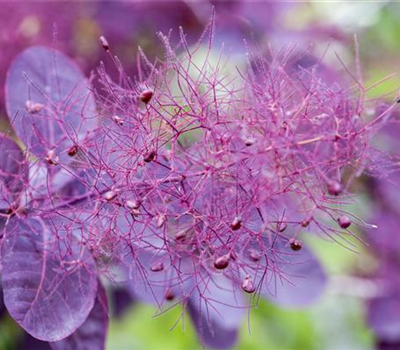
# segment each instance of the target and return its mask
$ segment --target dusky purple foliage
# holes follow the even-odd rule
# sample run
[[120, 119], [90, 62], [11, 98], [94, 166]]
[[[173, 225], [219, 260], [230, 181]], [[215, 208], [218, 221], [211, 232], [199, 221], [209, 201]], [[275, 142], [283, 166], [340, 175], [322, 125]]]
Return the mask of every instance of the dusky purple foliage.
[[386, 156], [389, 158], [385, 177], [380, 179], [369, 179], [368, 183], [371, 199], [371, 218], [377, 225], [377, 229], [372, 231], [365, 231], [369, 246], [376, 265], [370, 277], [375, 284], [376, 293], [367, 301], [367, 320], [377, 339], [376, 347], [381, 350], [398, 349], [400, 342], [400, 281], [399, 277], [400, 267], [399, 253], [400, 249], [398, 228], [400, 223], [399, 196], [400, 177], [397, 167], [392, 165], [399, 163], [399, 126], [397, 113], [395, 120], [391, 120], [380, 132], [380, 144], [384, 146]]
[[[103, 88], [96, 93], [97, 107], [88, 81], [74, 64], [60, 52], [42, 47], [29, 48], [16, 58], [7, 75], [6, 103], [11, 125], [24, 147], [23, 153], [7, 135], [2, 136], [3, 154], [16, 153], [10, 164], [2, 160], [2, 184], [7, 191], [3, 200], [9, 205], [1, 212], [5, 222], [1, 244], [2, 284], [5, 304], [10, 314], [21, 327], [34, 337], [49, 342], [54, 349], [103, 349], [108, 317], [106, 298], [98, 276], [126, 285], [137, 299], [154, 303], [160, 313], [177, 303], [187, 308], [203, 344], [215, 348], [228, 348], [234, 345], [243, 318], [260, 295], [282, 306], [303, 307], [315, 301], [324, 290], [326, 274], [303, 238], [312, 232], [344, 244], [352, 234], [351, 225], [363, 225], [363, 221], [340, 207], [351, 200], [349, 185], [366, 169], [373, 169], [370, 138], [394, 107], [388, 108], [367, 120], [364, 86], [339, 85], [323, 78], [316, 66], [305, 68], [300, 65], [302, 56], [291, 46], [264, 56], [247, 48], [248, 62], [247, 71], [238, 70], [233, 78], [224, 72], [225, 59], [222, 53], [216, 61], [212, 61], [214, 24], [212, 19], [201, 40], [190, 48], [181, 29], [178, 47], [173, 49], [167, 36], [159, 34], [165, 49], [165, 59], [153, 64], [139, 49], [138, 77], [133, 79], [125, 73], [118, 59], [112, 56], [107, 39], [101, 38], [101, 44], [116, 66], [120, 76], [118, 81], [112, 81], [102, 64], [97, 72]], [[205, 48], [200, 64], [195, 58]]]

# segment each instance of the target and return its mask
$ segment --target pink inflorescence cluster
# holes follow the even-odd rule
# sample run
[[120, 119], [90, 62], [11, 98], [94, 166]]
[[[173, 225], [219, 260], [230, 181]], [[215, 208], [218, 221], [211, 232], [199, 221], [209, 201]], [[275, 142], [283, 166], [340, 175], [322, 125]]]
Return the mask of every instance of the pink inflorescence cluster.
[[[234, 344], [239, 326], [249, 307], [245, 293], [264, 296], [280, 305], [291, 307], [307, 306], [321, 294], [326, 282], [325, 273], [303, 238], [308, 233], [320, 234], [330, 239], [345, 243], [353, 224], [363, 225], [362, 221], [341, 207], [350, 201], [349, 185], [365, 170], [372, 168], [370, 138], [394, 107], [369, 115], [362, 85], [344, 86], [319, 74], [318, 65], [303, 69], [299, 63], [304, 56], [293, 47], [263, 55], [247, 50], [248, 69], [227, 73], [223, 53], [213, 60], [213, 24], [212, 20], [201, 41], [190, 48], [182, 31], [178, 49], [172, 49], [167, 36], [160, 34], [165, 50], [165, 60], [152, 64], [139, 49], [138, 78], [132, 79], [126, 75], [118, 59], [112, 56], [110, 45], [103, 36], [100, 41], [121, 74], [119, 82], [112, 81], [102, 65], [98, 71], [103, 89], [94, 95], [77, 67], [60, 52], [40, 47], [29, 48], [15, 60], [8, 74], [6, 100], [11, 124], [27, 151], [17, 151], [17, 157], [1, 159], [3, 187], [14, 194], [3, 201], [5, 223], [1, 251], [3, 291], [7, 310], [24, 329], [38, 339], [52, 342], [53, 347], [84, 338], [85, 331], [100, 332], [95, 348], [104, 346], [107, 308], [103, 290], [97, 276], [104, 275], [114, 282], [124, 283], [138, 299], [155, 303], [160, 311], [176, 302], [187, 308], [203, 343], [216, 348], [226, 348]], [[5, 153], [19, 147], [5, 136], [2, 145]], [[195, 59], [202, 52], [202, 60]]]

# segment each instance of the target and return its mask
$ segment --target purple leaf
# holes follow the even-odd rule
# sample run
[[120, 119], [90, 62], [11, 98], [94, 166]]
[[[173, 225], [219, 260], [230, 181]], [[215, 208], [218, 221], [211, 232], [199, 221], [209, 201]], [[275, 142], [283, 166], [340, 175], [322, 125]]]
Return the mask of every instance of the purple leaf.
[[246, 302], [241, 290], [234, 290], [232, 282], [222, 275], [213, 275], [208, 278], [204, 278], [191, 295], [188, 304], [188, 310], [203, 345], [218, 349], [229, 349], [236, 343], [238, 331], [246, 314]]
[[400, 340], [400, 298], [397, 292], [388, 296], [375, 298], [371, 300], [368, 311], [368, 323], [378, 337], [383, 340], [391, 342]]
[[59, 341], [50, 343], [53, 350], [104, 350], [109, 319], [108, 312], [107, 297], [103, 286], [99, 282], [97, 297], [94, 306], [87, 319], [73, 334], [66, 338]]
[[327, 281], [326, 275], [322, 267], [310, 249], [304, 246], [298, 251], [294, 251], [282, 240], [276, 243], [271, 257], [274, 261], [276, 271], [272, 277], [266, 278], [263, 282], [263, 287], [261, 290], [261, 294], [272, 302], [281, 306], [291, 308], [298, 308], [307, 307], [318, 299], [325, 289]]
[[1, 194], [0, 203], [0, 209], [4, 210], [10, 207], [18, 199], [19, 195], [28, 179], [28, 168], [25, 162], [25, 156], [20, 147], [16, 143], [15, 141], [4, 135], [0, 134], [0, 190]]
[[114, 288], [111, 293], [111, 298], [113, 307], [112, 310], [113, 310], [112, 315], [114, 318], [118, 319], [122, 318], [128, 309], [134, 305], [135, 301], [135, 300], [128, 291], [124, 288], [118, 287], [120, 288]]
[[54, 228], [49, 221], [46, 225], [43, 220], [34, 218], [26, 219], [13, 218], [6, 226], [1, 248], [2, 278], [5, 305], [13, 319], [26, 331], [37, 339], [48, 341], [57, 341], [68, 336], [81, 326], [88, 316], [94, 304], [97, 288], [97, 283], [94, 259], [89, 252], [82, 247], [71, 233], [64, 233], [60, 227]]
[[43, 159], [51, 149], [62, 160], [69, 159], [67, 152], [73, 145], [80, 142], [96, 125], [95, 116], [95, 103], [93, 95], [89, 89], [89, 83], [77, 66], [61, 52], [43, 47], [33, 47], [24, 51], [16, 58], [8, 71], [6, 85], [6, 105], [9, 118], [18, 136], [27, 146], [30, 151]]

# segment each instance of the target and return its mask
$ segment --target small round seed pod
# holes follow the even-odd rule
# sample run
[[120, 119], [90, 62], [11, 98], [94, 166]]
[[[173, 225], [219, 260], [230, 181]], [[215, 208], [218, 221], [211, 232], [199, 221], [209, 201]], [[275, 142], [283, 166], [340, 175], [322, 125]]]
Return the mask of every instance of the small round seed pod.
[[227, 268], [229, 264], [229, 259], [230, 259], [229, 255], [225, 255], [218, 257], [214, 262], [214, 267], [219, 270], [221, 270]]
[[169, 288], [168, 288], [165, 293], [165, 298], [167, 301], [171, 301], [175, 299], [175, 295], [171, 289]]
[[310, 220], [305, 220], [307, 219], [303, 220], [301, 223], [301, 226], [304, 228], [308, 227], [310, 223]]
[[333, 182], [328, 183], [327, 188], [329, 194], [333, 196], [339, 196], [343, 191], [343, 185], [336, 181], [331, 181]]
[[146, 154], [145, 154], [143, 158], [144, 162], [148, 163], [152, 162], [155, 158], [156, 157], [156, 153], [155, 151], [151, 151]]
[[289, 244], [292, 250], [294, 251], [298, 251], [302, 249], [302, 245], [303, 245], [301, 241], [297, 239], [292, 238], [292, 239], [289, 240]]
[[68, 155], [72, 157], [76, 155], [78, 151], [78, 146], [76, 145], [74, 145], [70, 147], [68, 151]]
[[248, 276], [243, 280], [242, 285], [242, 289], [247, 293], [251, 294], [255, 292], [255, 288], [254, 284], [251, 279], [250, 276]]
[[146, 104], [149, 103], [152, 98], [154, 94], [154, 92], [153, 91], [149, 89], [145, 89], [140, 93], [139, 98], [142, 102]]
[[238, 216], [234, 218], [230, 225], [231, 229], [234, 231], [239, 230], [242, 226], [242, 221], [241, 217], [238, 217]]
[[51, 165], [57, 165], [59, 160], [59, 158], [54, 150], [49, 150], [45, 158], [46, 162]]
[[150, 267], [150, 270], [153, 272], [159, 272], [163, 270], [164, 270], [164, 266], [162, 262], [158, 262], [154, 264]]
[[112, 119], [117, 125], [122, 126], [124, 125], [124, 120], [120, 117], [118, 115], [114, 115], [113, 117], [112, 115]]
[[104, 198], [108, 201], [112, 201], [116, 196], [117, 198], [118, 193], [116, 191], [110, 190], [111, 191], [107, 191], [104, 195]]
[[126, 207], [129, 209], [136, 210], [134, 209], [139, 209], [141, 205], [141, 201], [139, 200], [127, 200], [125, 203]]
[[339, 226], [343, 229], [346, 229], [351, 226], [352, 222], [350, 218], [346, 216], [342, 216], [338, 218], [338, 222]]

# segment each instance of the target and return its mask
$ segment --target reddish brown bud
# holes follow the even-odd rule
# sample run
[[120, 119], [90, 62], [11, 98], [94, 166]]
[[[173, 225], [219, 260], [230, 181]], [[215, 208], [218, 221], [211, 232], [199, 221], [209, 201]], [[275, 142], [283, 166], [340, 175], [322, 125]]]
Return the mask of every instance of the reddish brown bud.
[[156, 152], [155, 151], [151, 151], [145, 155], [144, 156], [143, 160], [147, 163], [148, 163], [154, 160], [156, 156]]
[[232, 222], [230, 226], [233, 231], [239, 230], [242, 226], [242, 219], [239, 217], [235, 217]]
[[120, 126], [123, 126], [124, 124], [124, 120], [120, 117], [116, 115], [114, 115], [113, 117], [112, 115], [112, 120], [117, 124]]
[[53, 165], [57, 165], [59, 160], [58, 156], [57, 155], [54, 150], [49, 150], [45, 158], [45, 160], [49, 163], [47, 164]]
[[343, 191], [343, 186], [338, 182], [334, 181], [329, 183], [328, 182], [327, 189], [329, 194], [335, 196], [339, 196]]
[[351, 226], [352, 223], [350, 218], [346, 216], [342, 216], [338, 218], [338, 222], [340, 227], [344, 229], [346, 229]]
[[304, 227], [304, 228], [309, 226], [310, 222], [309, 220], [304, 220], [301, 222], [301, 226]]
[[186, 232], [183, 230], [179, 232], [175, 235], [175, 240], [177, 241], [181, 241], [185, 239], [186, 237]]
[[150, 267], [150, 270], [153, 272], [159, 272], [163, 270], [164, 268], [164, 266], [162, 262], [158, 262], [154, 264]]
[[145, 89], [140, 93], [139, 97], [142, 102], [146, 104], [149, 103], [152, 98], [154, 94], [154, 92], [153, 91], [149, 89]]
[[217, 258], [214, 262], [214, 267], [217, 269], [221, 270], [227, 268], [229, 264], [229, 259], [230, 259], [229, 255], [224, 255], [222, 256]]
[[255, 143], [255, 139], [253, 138], [247, 138], [245, 141], [245, 145], [248, 147], [253, 145]]
[[243, 280], [242, 284], [242, 288], [246, 293], [250, 293], [248, 294], [254, 293], [255, 289], [254, 283], [252, 281], [249, 275]]
[[173, 292], [169, 287], [165, 293], [165, 298], [167, 301], [171, 301], [174, 300], [175, 296]]
[[75, 145], [74, 145], [70, 147], [68, 151], [68, 155], [71, 156], [71, 157], [76, 155], [78, 151], [78, 147]]
[[302, 245], [303, 245], [301, 241], [297, 239], [292, 238], [292, 239], [289, 240], [289, 242], [290, 246], [293, 251], [298, 251], [302, 249]]
[[110, 47], [108, 42], [106, 38], [104, 36], [100, 36], [99, 40], [100, 42], [100, 43], [106, 52], [109, 52], [110, 51]]

